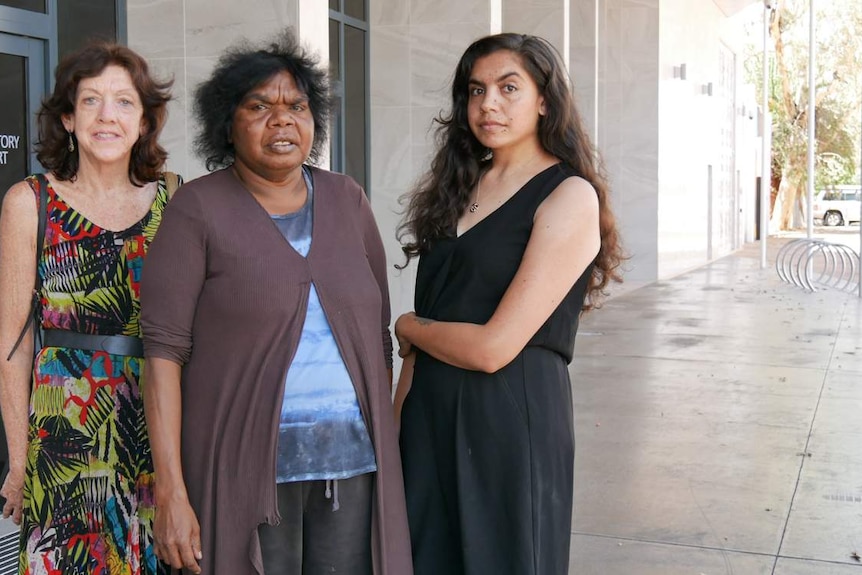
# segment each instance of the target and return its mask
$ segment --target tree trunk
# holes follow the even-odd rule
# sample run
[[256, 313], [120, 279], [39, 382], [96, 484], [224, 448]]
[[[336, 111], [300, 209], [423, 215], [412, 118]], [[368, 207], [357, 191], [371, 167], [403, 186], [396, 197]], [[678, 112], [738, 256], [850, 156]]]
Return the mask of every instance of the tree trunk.
[[770, 223], [770, 228], [774, 230], [783, 230], [792, 229], [794, 222], [794, 217], [798, 211], [798, 197], [799, 183], [785, 172], [780, 183], [775, 205], [772, 214], [772, 219]]
[[[801, 222], [799, 201], [800, 173], [805, 158], [798, 155], [798, 151], [790, 151], [784, 161], [781, 172], [781, 181], [778, 188], [776, 201], [772, 219], [772, 229], [786, 230], [796, 226]], [[779, 94], [775, 104], [783, 110], [783, 116], [800, 125], [806, 123], [805, 113], [801, 111], [791, 92], [790, 74], [787, 66], [784, 39], [781, 34], [786, 7], [780, 5], [773, 13], [770, 25], [770, 35], [774, 41], [775, 51], [776, 77], [779, 87]]]

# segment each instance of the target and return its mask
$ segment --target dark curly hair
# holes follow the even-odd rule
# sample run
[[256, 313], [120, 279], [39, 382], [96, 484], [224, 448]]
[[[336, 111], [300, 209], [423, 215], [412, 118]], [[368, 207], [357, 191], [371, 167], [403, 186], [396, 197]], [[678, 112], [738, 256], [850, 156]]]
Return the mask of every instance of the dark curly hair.
[[231, 140], [231, 129], [236, 109], [248, 93], [280, 72], [287, 71], [292, 75], [298, 87], [307, 97], [314, 124], [314, 137], [309, 158], [313, 163], [318, 160], [327, 137], [327, 124], [331, 105], [327, 72], [319, 66], [319, 60], [301, 47], [292, 32], [288, 30], [280, 34], [270, 43], [264, 47], [257, 48], [245, 42], [231, 48], [222, 55], [210, 77], [196, 89], [194, 111], [201, 127], [195, 142], [196, 152], [206, 160], [206, 168], [211, 171], [230, 166], [235, 159], [235, 150]]
[[67, 149], [69, 136], [62, 122], [62, 117], [74, 113], [78, 86], [82, 80], [99, 76], [110, 64], [124, 68], [129, 74], [142, 103], [145, 131], [133, 146], [129, 168], [129, 179], [137, 185], [157, 180], [168, 155], [165, 149], [159, 145], [158, 139], [167, 119], [167, 104], [171, 98], [169, 90], [174, 80], [160, 82], [152, 78], [146, 61], [139, 55], [127, 47], [104, 41], [98, 41], [87, 45], [63, 59], [55, 70], [55, 87], [53, 93], [43, 101], [37, 114], [39, 137], [35, 147], [38, 159], [42, 166], [54, 173], [58, 179], [68, 181], [75, 180], [79, 166], [78, 146], [73, 153]]
[[512, 33], [505, 33], [481, 38], [470, 45], [458, 63], [453, 81], [451, 112], [435, 117], [437, 148], [430, 169], [405, 197], [407, 208], [405, 218], [397, 231], [407, 263], [427, 250], [434, 241], [454, 235], [458, 220], [469, 203], [472, 191], [487, 163], [484, 159], [490, 151], [480, 143], [470, 129], [468, 119], [469, 82], [475, 62], [482, 57], [504, 50], [516, 54], [536, 85], [546, 104], [546, 115], [539, 118], [538, 133], [543, 149], [568, 165], [595, 188], [599, 202], [601, 247], [596, 257], [584, 307], [585, 312], [599, 303], [609, 281], [622, 282], [619, 267], [624, 258], [614, 216], [610, 208], [608, 184], [600, 160], [584, 128], [575, 104], [568, 75], [558, 54], [549, 42], [539, 37]]

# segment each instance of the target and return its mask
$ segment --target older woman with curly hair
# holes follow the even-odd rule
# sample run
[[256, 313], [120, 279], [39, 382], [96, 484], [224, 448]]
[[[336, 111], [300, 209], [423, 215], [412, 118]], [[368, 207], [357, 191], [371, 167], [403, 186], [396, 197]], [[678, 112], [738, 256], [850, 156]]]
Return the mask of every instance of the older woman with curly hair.
[[287, 35], [263, 48], [241, 46], [227, 52], [196, 94], [196, 112], [201, 128], [197, 146], [213, 173], [186, 184], [171, 204], [150, 254], [142, 292], [144, 339], [149, 383], [145, 399], [157, 474], [155, 527], [158, 555], [172, 565], [196, 573], [243, 575], [311, 574], [408, 575], [412, 572], [400, 462], [390, 398], [391, 366], [390, 312], [383, 245], [365, 194], [351, 178], [310, 166], [325, 141], [329, 102], [325, 71]]
[[[6, 499], [3, 513], [21, 524], [20, 573], [103, 573], [111, 575], [168, 573], [152, 552], [153, 466], [143, 411], [143, 355], [139, 321], [141, 269], [171, 193], [163, 169], [167, 154], [157, 141], [167, 118], [170, 82], [155, 81], [142, 57], [124, 46], [96, 42], [65, 58], [55, 70], [55, 88], [39, 109], [38, 161], [49, 171], [14, 185], [5, 196], [0, 227], [0, 397], [10, 456], [10, 470], [0, 492]], [[33, 323], [44, 333], [34, 362]]]

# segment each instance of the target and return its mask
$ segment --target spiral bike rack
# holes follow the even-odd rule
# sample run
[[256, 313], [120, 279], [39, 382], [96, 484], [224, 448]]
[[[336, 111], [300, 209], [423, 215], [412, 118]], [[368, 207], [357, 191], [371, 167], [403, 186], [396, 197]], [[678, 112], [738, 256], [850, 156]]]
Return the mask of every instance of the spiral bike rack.
[[804, 238], [794, 240], [783, 246], [779, 251], [776, 258], [776, 270], [781, 280], [799, 287], [810, 292], [826, 289], [831, 289], [854, 293], [859, 287], [859, 257], [855, 250], [845, 245], [829, 243], [825, 241]]

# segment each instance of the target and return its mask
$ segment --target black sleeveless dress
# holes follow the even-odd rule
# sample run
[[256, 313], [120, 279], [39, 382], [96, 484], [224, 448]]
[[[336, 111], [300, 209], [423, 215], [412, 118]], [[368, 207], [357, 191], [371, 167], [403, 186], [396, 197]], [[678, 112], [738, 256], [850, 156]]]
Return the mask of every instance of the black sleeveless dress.
[[[494, 374], [459, 369], [418, 351], [412, 387], [402, 411], [401, 445], [415, 575], [564, 575], [568, 573], [573, 484], [574, 434], [572, 399], [567, 364], [571, 362], [578, 319], [592, 269], [590, 265], [524, 350], [508, 365]], [[460, 236], [441, 240], [419, 259], [415, 304], [417, 315], [438, 320], [485, 324], [491, 317], [519, 267], [531, 232], [536, 208], [564, 179], [577, 174], [560, 163], [537, 174], [506, 203]]]

